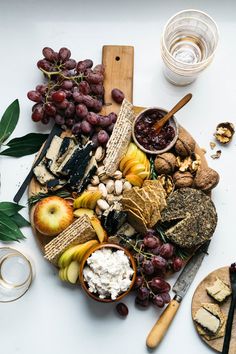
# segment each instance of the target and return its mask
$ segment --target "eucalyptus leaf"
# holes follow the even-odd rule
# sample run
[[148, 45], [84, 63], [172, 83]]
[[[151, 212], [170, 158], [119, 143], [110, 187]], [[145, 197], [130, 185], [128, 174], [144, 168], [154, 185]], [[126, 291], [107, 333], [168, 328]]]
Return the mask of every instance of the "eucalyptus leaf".
[[10, 156], [15, 157], [20, 157], [33, 154], [34, 153], [38, 152], [42, 145], [46, 140], [49, 134], [31, 133], [24, 136], [17, 138], [13, 139], [6, 144], [10, 147], [0, 153], [0, 155]]
[[18, 211], [25, 207], [18, 204], [10, 202], [0, 202], [0, 211], [8, 216], [13, 216], [13, 215], [18, 213]]
[[21, 214], [17, 213], [17, 214], [11, 216], [11, 219], [16, 223], [19, 228], [24, 227], [30, 226], [30, 222], [25, 219]]
[[18, 241], [25, 238], [23, 234], [20, 230], [15, 222], [7, 215], [0, 211], [0, 240], [5, 241]]
[[8, 107], [4, 113], [0, 122], [0, 145], [11, 135], [15, 128], [17, 124], [19, 117], [20, 111], [19, 102], [17, 98], [16, 100], [11, 103]]

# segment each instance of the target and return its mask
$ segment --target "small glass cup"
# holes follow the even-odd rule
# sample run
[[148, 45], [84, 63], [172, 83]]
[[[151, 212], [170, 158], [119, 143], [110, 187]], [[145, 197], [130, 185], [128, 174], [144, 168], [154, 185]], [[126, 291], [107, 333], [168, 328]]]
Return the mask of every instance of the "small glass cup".
[[31, 263], [22, 253], [12, 248], [6, 247], [2, 247], [0, 250], [0, 302], [9, 302], [14, 301], [24, 295], [29, 288], [31, 284], [33, 277], [33, 271]]
[[213, 59], [218, 42], [219, 36], [217, 25], [211, 17], [205, 13], [194, 9], [188, 9], [180, 12], [171, 17], [165, 26], [161, 39], [161, 54], [164, 64], [164, 68], [163, 69], [166, 79], [173, 84], [183, 86], [192, 83], [205, 68], [210, 64]]

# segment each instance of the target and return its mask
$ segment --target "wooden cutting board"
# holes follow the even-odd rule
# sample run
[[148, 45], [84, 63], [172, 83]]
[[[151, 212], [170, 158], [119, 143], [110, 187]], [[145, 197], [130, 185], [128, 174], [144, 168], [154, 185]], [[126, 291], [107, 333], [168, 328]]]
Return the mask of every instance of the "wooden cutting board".
[[[132, 103], [133, 101], [133, 85], [134, 53], [134, 48], [130, 46], [109, 46], [103, 46], [102, 53], [102, 62], [106, 68], [104, 84], [105, 92], [104, 101], [105, 99], [105, 105], [102, 110], [102, 114], [106, 115], [111, 112], [119, 113], [120, 105], [115, 103], [111, 97], [111, 90], [114, 88], [119, 88], [124, 92], [126, 99]], [[34, 206], [30, 211], [30, 218], [32, 227], [37, 240], [43, 252], [45, 244], [51, 240], [51, 237], [44, 236], [35, 230], [33, 220]], [[30, 197], [41, 192], [45, 192], [45, 188], [43, 187], [33, 178], [29, 186], [28, 195]], [[203, 152], [197, 144], [195, 151], [201, 158], [203, 166], [208, 166]], [[135, 107], [135, 112], [136, 114], [143, 110], [143, 107]], [[157, 102], [153, 105], [161, 106], [161, 103]]]
[[[202, 281], [195, 290], [192, 301], [192, 318], [200, 307], [202, 303], [217, 303], [206, 293], [206, 287], [214, 283], [217, 277], [226, 283], [230, 284], [229, 273], [229, 267], [222, 267], [212, 272], [208, 275]], [[200, 336], [203, 341], [209, 346], [219, 352], [221, 352], [223, 347], [223, 342], [224, 338], [218, 338], [213, 340], [207, 341], [204, 337]], [[229, 354], [236, 354], [236, 313], [235, 313], [233, 325]], [[229, 309], [230, 303], [230, 298], [228, 298], [222, 305], [220, 305], [221, 309], [227, 317]]]

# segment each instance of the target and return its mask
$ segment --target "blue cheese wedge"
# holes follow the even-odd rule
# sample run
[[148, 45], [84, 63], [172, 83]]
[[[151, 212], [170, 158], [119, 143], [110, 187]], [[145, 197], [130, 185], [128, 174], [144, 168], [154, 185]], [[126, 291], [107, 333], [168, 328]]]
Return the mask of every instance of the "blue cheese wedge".
[[206, 288], [207, 293], [214, 299], [219, 302], [223, 302], [230, 294], [231, 296], [231, 290], [228, 284], [224, 283], [221, 279], [217, 278], [215, 282], [211, 285], [207, 287]]
[[55, 178], [55, 176], [46, 168], [45, 159], [43, 159], [33, 170], [35, 176], [37, 180], [40, 184], [45, 185], [50, 181], [54, 180]]
[[[79, 194], [80, 193], [87, 187], [87, 186], [90, 182], [92, 178], [95, 174], [97, 170], [98, 166], [95, 157], [93, 156], [90, 160], [90, 161], [85, 170], [83, 178], [80, 180], [79, 184], [75, 186], [75, 188]], [[74, 187], [72, 188], [73, 190], [74, 188]]]

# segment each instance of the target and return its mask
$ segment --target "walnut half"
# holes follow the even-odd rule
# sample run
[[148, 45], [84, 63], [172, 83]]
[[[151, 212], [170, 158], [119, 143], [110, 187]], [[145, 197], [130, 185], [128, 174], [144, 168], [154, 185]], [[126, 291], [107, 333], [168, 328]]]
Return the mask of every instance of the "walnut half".
[[214, 135], [215, 137], [220, 143], [225, 144], [229, 143], [231, 140], [235, 131], [234, 126], [232, 123], [226, 122], [225, 123], [221, 123], [217, 125], [216, 129], [216, 133]]

